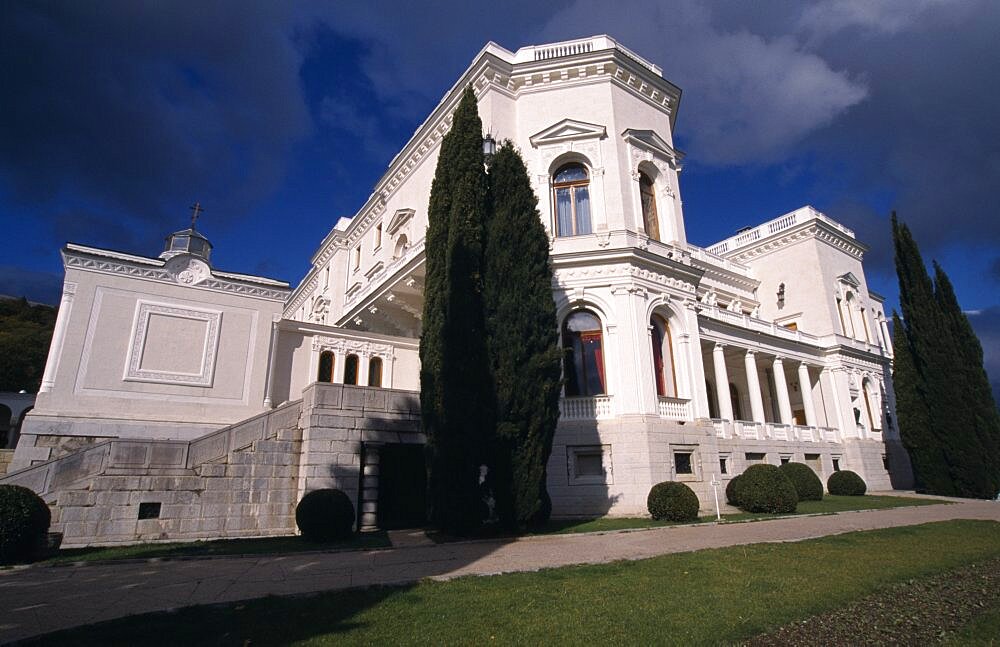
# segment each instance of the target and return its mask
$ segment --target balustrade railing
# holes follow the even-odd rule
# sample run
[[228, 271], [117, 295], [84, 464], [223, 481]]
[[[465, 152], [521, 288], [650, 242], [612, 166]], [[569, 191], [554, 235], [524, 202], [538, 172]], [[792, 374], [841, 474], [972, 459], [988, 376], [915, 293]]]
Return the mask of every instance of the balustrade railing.
[[661, 417], [674, 420], [688, 421], [692, 419], [691, 412], [691, 403], [689, 399], [685, 399], [660, 396], [658, 399], [658, 412]]
[[562, 420], [579, 420], [607, 418], [613, 416], [612, 401], [612, 396], [608, 395], [586, 397], [566, 397], [560, 400], [560, 415]]

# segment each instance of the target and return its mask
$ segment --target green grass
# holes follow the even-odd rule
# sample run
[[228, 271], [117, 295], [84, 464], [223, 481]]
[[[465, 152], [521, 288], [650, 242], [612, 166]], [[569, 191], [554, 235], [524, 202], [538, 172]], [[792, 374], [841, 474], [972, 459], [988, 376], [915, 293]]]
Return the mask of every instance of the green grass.
[[332, 543], [315, 543], [307, 541], [299, 536], [287, 536], [186, 542], [180, 543], [149, 543], [127, 546], [62, 549], [54, 556], [42, 562], [48, 564], [144, 558], [165, 558], [195, 556], [212, 556], [287, 553], [349, 549], [365, 549], [389, 547], [391, 543], [385, 532], [357, 534], [348, 541]]
[[958, 566], [1000, 556], [1000, 523], [985, 521], [955, 521], [847, 534], [796, 543], [760, 544], [669, 555], [646, 560], [574, 567], [488, 577], [468, 577], [446, 582], [423, 582], [417, 585], [334, 592], [308, 598], [267, 598], [225, 606], [201, 607], [128, 618], [45, 637], [44, 644], [106, 645], [111, 644], [361, 644], [603, 644], [607, 643], [704, 645], [737, 642], [805, 617], [834, 609], [889, 585], [935, 574]]
[[943, 643], [946, 647], [953, 647], [973, 645], [994, 647], [1000, 644], [1000, 608], [994, 608], [984, 612], [961, 630], [948, 637]]

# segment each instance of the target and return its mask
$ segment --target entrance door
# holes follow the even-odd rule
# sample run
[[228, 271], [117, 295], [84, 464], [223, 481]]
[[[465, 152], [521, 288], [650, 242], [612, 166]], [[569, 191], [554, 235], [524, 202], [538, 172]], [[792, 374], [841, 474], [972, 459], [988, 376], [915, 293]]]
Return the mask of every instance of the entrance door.
[[388, 444], [380, 447], [378, 507], [378, 525], [380, 529], [412, 528], [424, 526], [426, 521], [426, 471], [423, 445], [415, 444]]

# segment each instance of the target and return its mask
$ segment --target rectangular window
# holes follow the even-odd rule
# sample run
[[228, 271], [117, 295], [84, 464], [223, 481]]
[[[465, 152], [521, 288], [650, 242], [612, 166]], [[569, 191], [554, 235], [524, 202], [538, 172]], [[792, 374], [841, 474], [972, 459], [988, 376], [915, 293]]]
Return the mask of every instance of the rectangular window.
[[786, 464], [790, 462], [792, 457], [789, 455], [781, 455], [779, 458], [780, 462], [782, 465]]
[[593, 445], [589, 446], [573, 446], [567, 447], [567, 465], [570, 484], [602, 484], [611, 483], [611, 447], [607, 445]]
[[149, 519], [155, 519], [160, 517], [161, 507], [161, 502], [148, 502], [139, 504], [138, 515], [138, 520]]
[[356, 271], [360, 268], [361, 260], [361, 247], [360, 245], [355, 248], [354, 252], [353, 265], [353, 270]]
[[324, 270], [324, 277], [323, 286], [324, 290], [328, 288], [329, 286], [329, 281], [330, 269], [331, 268], [327, 267]]
[[720, 474], [724, 475], [728, 474], [728, 457], [724, 456], [720, 456], [719, 461]]
[[833, 470], [836, 472], [840, 471], [840, 458], [838, 457], [834, 457], [833, 459], [832, 457]]
[[692, 452], [674, 452], [675, 471], [677, 475], [693, 475]]
[[764, 453], [747, 452], [745, 455], [746, 464], [751, 465], [764, 463], [766, 458], [766, 454]]
[[380, 248], [382, 244], [382, 235], [383, 227], [381, 223], [376, 226], [374, 236], [374, 242], [373, 249], [376, 250]]
[[819, 454], [804, 454], [804, 461], [817, 475], [821, 475], [822, 471], [821, 458]]

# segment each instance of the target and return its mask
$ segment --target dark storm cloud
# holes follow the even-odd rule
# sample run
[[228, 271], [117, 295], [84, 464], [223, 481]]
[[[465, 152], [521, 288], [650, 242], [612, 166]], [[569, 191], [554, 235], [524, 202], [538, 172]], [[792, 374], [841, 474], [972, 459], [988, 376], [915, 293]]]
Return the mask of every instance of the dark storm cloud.
[[0, 184], [16, 201], [41, 206], [71, 194], [147, 222], [161, 220], [169, 213], [171, 224], [184, 217], [184, 208], [195, 198], [214, 203], [216, 216], [232, 215], [282, 178], [284, 158], [291, 143], [308, 132], [310, 125], [297, 74], [301, 57], [294, 43], [294, 18], [281, 4], [133, 2], [123, 1], [95, 3], [4, 3], [0, 13], [0, 62], [3, 96], [0, 100]]
[[984, 353], [984, 366], [991, 380], [995, 400], [1000, 406], [1000, 306], [994, 306], [978, 312], [968, 313], [968, 318], [981, 342]]

